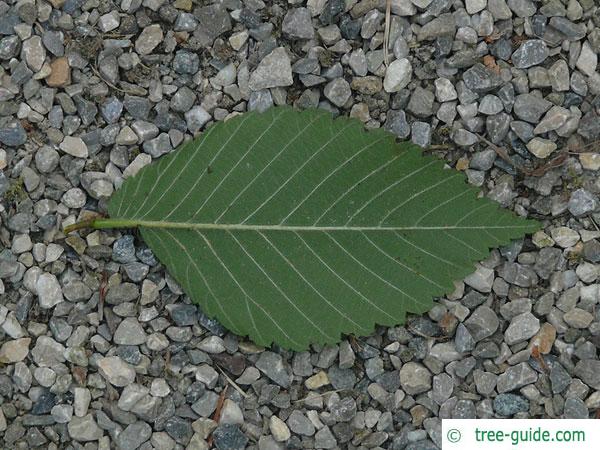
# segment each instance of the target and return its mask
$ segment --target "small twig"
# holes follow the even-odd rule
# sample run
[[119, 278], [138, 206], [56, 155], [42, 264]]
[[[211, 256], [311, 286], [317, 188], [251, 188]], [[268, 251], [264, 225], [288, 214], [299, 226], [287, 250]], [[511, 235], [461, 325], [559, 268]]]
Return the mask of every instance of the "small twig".
[[128, 34], [110, 33], [98, 33], [103, 35], [101, 36], [104, 37], [111, 39], [125, 38], [129, 38], [133, 36], [133, 34]]
[[338, 390], [333, 390], [313, 395], [309, 397], [304, 397], [306, 398], [296, 400], [292, 402], [294, 404], [306, 401], [311, 399], [325, 396], [331, 394], [342, 392], [347, 390], [349, 389], [336, 389]]
[[220, 366], [216, 365], [217, 368], [226, 379], [231, 386], [237, 391], [245, 398], [249, 398], [249, 395], [238, 386], [224, 371]]
[[549, 170], [553, 168], [559, 167], [564, 163], [568, 156], [568, 152], [563, 151], [557, 156], [546, 163], [532, 170], [515, 163], [510, 157], [505, 149], [494, 144], [481, 135], [477, 134], [480, 140], [481, 140], [492, 148], [502, 159], [527, 176], [539, 177], [544, 175]]
[[98, 308], [99, 320], [102, 321], [103, 319], [103, 309], [107, 290], [108, 284], [108, 276], [106, 272], [107, 271], [103, 271], [100, 285], [99, 290], [99, 297]]
[[567, 211], [563, 212], [554, 216], [550, 215], [545, 215], [533, 212], [529, 212], [528, 217], [540, 220], [556, 220], [569, 215], [570, 213]]
[[386, 0], [385, 26], [384, 31], [384, 37], [383, 41], [384, 49], [384, 62], [387, 67], [389, 63], [388, 49], [389, 45], [391, 18], [391, 0]]
[[592, 215], [588, 215], [588, 217], [592, 223], [596, 231], [600, 232], [600, 228], [596, 221], [595, 220]]
[[126, 94], [132, 95], [136, 95], [136, 93], [135, 92], [123, 89], [116, 86], [104, 78], [102, 76], [94, 65], [90, 65], [90, 66], [92, 70], [95, 74], [97, 76], [106, 84], [113, 89]]
[[431, 339], [435, 341], [446, 341], [450, 338], [447, 336], [429, 336], [415, 328], [411, 322], [406, 325], [409, 331], [414, 334], [422, 337], [427, 339]]
[[537, 345], [534, 345], [531, 350], [531, 355], [540, 365], [544, 372], [549, 373], [550, 371], [549, 367], [547, 365], [542, 355], [540, 354], [539, 349]]
[[29, 137], [32, 141], [40, 146], [44, 145], [45, 144], [34, 136], [29, 136]]
[[527, 175], [537, 177], [542, 176], [549, 170], [553, 168], [560, 167], [566, 160], [568, 156], [568, 152], [563, 151], [556, 157], [549, 161], [545, 164], [537, 168], [532, 171], [527, 171], [525, 172]]
[[152, 69], [152, 67], [146, 65], [140, 61], [139, 60], [138, 64], [147, 70], [151, 71]]
[[[220, 395], [218, 399], [214, 413], [212, 419], [214, 421], [218, 424], [220, 420], [221, 412], [224, 404], [226, 393], [229, 385], [226, 385]], [[207, 441], [209, 448], [212, 447], [213, 439], [212, 433], [208, 438]]]
[[362, 347], [358, 340], [352, 335], [350, 335], [349, 334], [348, 339], [353, 350], [356, 352], [362, 351]]
[[514, 162], [509, 156], [507, 151], [503, 148], [498, 146], [487, 139], [481, 135], [476, 134], [479, 138], [482, 141], [492, 148], [500, 158], [514, 167], [519, 170], [522, 170], [522, 168], [516, 166]]
[[596, 140], [583, 145], [575, 145], [570, 147], [568, 151], [575, 153], [595, 153], [594, 151], [588, 152], [582, 152], [581, 150], [591, 147], [598, 146], [600, 146], [600, 141]]
[[448, 150], [453, 148], [454, 146], [450, 144], [431, 144], [424, 150], [428, 151], [443, 150]]

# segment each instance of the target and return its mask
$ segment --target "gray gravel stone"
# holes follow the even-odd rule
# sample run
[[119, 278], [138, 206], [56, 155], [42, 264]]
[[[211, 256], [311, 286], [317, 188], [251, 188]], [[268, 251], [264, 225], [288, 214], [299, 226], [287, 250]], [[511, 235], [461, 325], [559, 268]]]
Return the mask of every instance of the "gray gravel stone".
[[8, 340], [1, 345], [0, 350], [0, 361], [5, 364], [12, 364], [23, 360], [29, 353], [29, 346], [32, 338], [19, 338], [21, 339]]
[[40, 307], [47, 309], [55, 306], [64, 300], [61, 287], [55, 275], [48, 273], [43, 273], [38, 278], [36, 284], [36, 290]]
[[84, 158], [88, 157], [88, 150], [87, 146], [83, 140], [78, 137], [66, 136], [63, 141], [59, 146], [61, 150], [70, 155], [75, 157]]
[[453, 133], [452, 138], [454, 142], [458, 145], [462, 146], [469, 147], [477, 143], [479, 140], [476, 134], [470, 132], [464, 129], [458, 129]]
[[393, 133], [397, 136], [402, 139], [408, 137], [410, 134], [410, 126], [407, 121], [405, 111], [395, 111], [393, 110], [388, 113], [388, 117], [384, 126], [389, 131]]
[[449, 375], [445, 374], [440, 374], [433, 377], [433, 386], [432, 397], [434, 401], [440, 405], [450, 398], [454, 389], [454, 383], [452, 379]]
[[477, 63], [463, 73], [463, 80], [467, 88], [477, 93], [485, 93], [494, 90], [502, 85], [502, 80], [499, 75], [487, 68], [482, 64]]
[[36, 72], [40, 71], [45, 60], [46, 56], [46, 51], [43, 45], [41, 37], [37, 36], [33, 36], [26, 40], [22, 44], [22, 48], [21, 53], [22, 57], [32, 71]]
[[306, 8], [296, 8], [288, 11], [283, 20], [282, 27], [283, 32], [288, 36], [295, 39], [312, 39], [314, 35], [314, 29], [312, 24], [310, 11]]
[[584, 189], [578, 189], [572, 193], [568, 203], [568, 207], [571, 214], [575, 216], [581, 216], [590, 212], [595, 211], [598, 207], [599, 202], [597, 198], [592, 194]]
[[278, 47], [263, 58], [258, 66], [250, 76], [249, 85], [250, 89], [257, 91], [268, 88], [291, 85], [293, 82], [290, 59], [283, 47]]
[[588, 419], [589, 415], [588, 408], [584, 401], [578, 398], [566, 398], [564, 406], [564, 412], [563, 417], [566, 419]]
[[497, 380], [497, 391], [500, 393], [508, 392], [522, 387], [535, 382], [538, 377], [536, 372], [526, 363], [520, 363], [515, 366], [509, 367], [504, 373], [500, 374]]
[[521, 120], [532, 123], [538, 123], [542, 116], [552, 105], [549, 101], [532, 94], [522, 94], [515, 97], [514, 112]]
[[[193, 432], [191, 425], [187, 420], [178, 416], [171, 416], [165, 423], [165, 430], [169, 435], [172, 438], [179, 443], [184, 445], [189, 442]], [[220, 427], [225, 427], [228, 425], [223, 425]], [[216, 429], [213, 436], [217, 431]]]
[[430, 91], [424, 89], [418, 86], [413, 92], [410, 98], [407, 108], [408, 111], [415, 116], [421, 118], [427, 118], [433, 114], [433, 110], [434, 94]]
[[494, 272], [493, 270], [480, 265], [479, 264], [476, 271], [464, 279], [464, 282], [468, 285], [481, 292], [491, 292], [493, 284], [494, 278]]
[[177, 73], [182, 74], [188, 74], [193, 75], [198, 71], [199, 65], [199, 57], [194, 53], [182, 50], [176, 52], [174, 59], [173, 60], [173, 68]]
[[197, 132], [203, 128], [205, 124], [211, 120], [211, 116], [205, 109], [200, 106], [194, 106], [185, 113], [185, 118], [187, 125], [188, 130], [193, 133]]
[[67, 426], [68, 432], [71, 438], [80, 442], [84, 442], [97, 441], [102, 437], [103, 433], [102, 429], [99, 428], [94, 418], [90, 413], [82, 418], [73, 416]]
[[122, 387], [131, 384], [135, 378], [135, 371], [133, 367], [115, 355], [98, 360], [98, 371], [107, 381], [115, 386]]
[[113, 340], [116, 344], [123, 345], [140, 345], [146, 342], [147, 337], [140, 323], [134, 318], [125, 318], [119, 325], [114, 333]]
[[158, 24], [152, 24], [143, 29], [142, 32], [136, 40], [135, 44], [135, 48], [136, 52], [142, 55], [146, 55], [152, 52], [163, 40], [163, 32], [161, 26]]
[[499, 320], [493, 310], [486, 306], [479, 306], [464, 323], [467, 328], [476, 342], [492, 335], [499, 327]]
[[436, 97], [439, 102], [446, 102], [451, 101], [457, 99], [457, 94], [456, 90], [454, 86], [450, 80], [442, 77], [435, 80], [435, 87]]
[[24, 144], [27, 138], [27, 134], [19, 121], [10, 121], [0, 126], [0, 142], [7, 146], [16, 147]]
[[405, 58], [398, 59], [391, 62], [386, 71], [383, 85], [386, 92], [397, 92], [405, 88], [411, 80], [413, 71], [412, 66], [409, 60]]
[[456, 23], [453, 15], [449, 13], [445, 13], [425, 24], [419, 31], [416, 38], [420, 41], [425, 41], [434, 40], [439, 37], [447, 35], [454, 35], [456, 28]]
[[585, 383], [591, 387], [595, 389], [600, 389], [600, 361], [593, 359], [583, 359], [578, 362], [575, 367], [574, 371], [575, 375], [581, 379]]
[[347, 81], [342, 78], [338, 78], [333, 80], [326, 85], [324, 89], [324, 94], [335, 106], [341, 107], [347, 102], [351, 95], [351, 91], [350, 86]]
[[273, 381], [284, 388], [288, 388], [291, 383], [291, 375], [284, 366], [281, 356], [272, 352], [262, 352], [255, 365], [257, 368]]
[[507, 417], [521, 412], [525, 412], [529, 410], [529, 401], [521, 396], [507, 393], [498, 395], [494, 400], [494, 409], [499, 415]]
[[118, 435], [117, 446], [121, 449], [138, 449], [144, 442], [148, 441], [152, 433], [152, 428], [147, 423], [139, 421], [129, 425]]
[[534, 130], [534, 134], [541, 134], [558, 129], [564, 125], [570, 116], [570, 112], [566, 109], [558, 106], [553, 106], [546, 114], [543, 118], [541, 122], [538, 123]]
[[549, 55], [549, 51], [545, 42], [539, 39], [532, 39], [524, 42], [513, 54], [511, 58], [514, 66], [519, 69], [525, 69], [542, 63]]
[[411, 130], [411, 141], [416, 144], [424, 148], [428, 148], [431, 143], [431, 126], [425, 122], [418, 121], [412, 123]]
[[538, 158], [543, 159], [548, 157], [556, 150], [557, 146], [555, 143], [547, 139], [536, 137], [531, 140], [527, 145], [527, 149], [534, 155]]
[[421, 365], [413, 362], [407, 362], [400, 370], [400, 383], [403, 389], [407, 394], [412, 395], [418, 394], [426, 391], [431, 388], [431, 375], [428, 369]]
[[287, 424], [292, 432], [304, 436], [310, 436], [314, 435], [315, 431], [315, 427], [305, 415], [301, 412], [297, 410], [293, 410], [287, 420]]
[[525, 313], [515, 316], [510, 323], [504, 334], [505, 340], [509, 346], [521, 342], [534, 336], [538, 332], [540, 327], [538, 319], [534, 315], [529, 312], [525, 312]]
[[248, 439], [236, 425], [223, 425], [216, 428], [213, 434], [215, 444], [218, 449], [243, 450], [246, 446]]
[[556, 394], [563, 392], [571, 383], [572, 379], [571, 377], [562, 366], [562, 365], [558, 363], [554, 363], [551, 367], [549, 377], [552, 387], [552, 392]]

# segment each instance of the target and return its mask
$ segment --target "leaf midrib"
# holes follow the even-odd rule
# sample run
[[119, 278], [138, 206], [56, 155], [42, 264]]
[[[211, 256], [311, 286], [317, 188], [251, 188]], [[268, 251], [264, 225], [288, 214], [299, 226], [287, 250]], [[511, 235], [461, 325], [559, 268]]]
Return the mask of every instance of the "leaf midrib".
[[512, 225], [490, 225], [480, 226], [456, 225], [434, 226], [401, 226], [393, 227], [371, 226], [344, 226], [280, 225], [238, 224], [176, 222], [168, 221], [155, 221], [128, 219], [109, 218], [107, 219], [97, 219], [93, 221], [93, 228], [131, 228], [140, 227], [164, 229], [190, 229], [213, 230], [236, 231], [290, 231], [294, 232], [305, 231], [327, 232], [332, 231], [410, 231], [481, 230], [504, 229], [521, 229], [528, 230], [532, 228], [532, 224]]

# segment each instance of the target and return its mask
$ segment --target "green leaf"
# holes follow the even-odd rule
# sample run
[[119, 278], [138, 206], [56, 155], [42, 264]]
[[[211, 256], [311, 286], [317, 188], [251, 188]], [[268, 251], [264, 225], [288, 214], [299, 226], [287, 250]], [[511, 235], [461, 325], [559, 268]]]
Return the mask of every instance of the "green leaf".
[[211, 127], [207, 132], [129, 178], [109, 202], [110, 219], [95, 220], [93, 227], [138, 226], [145, 241], [194, 301], [236, 334], [247, 335], [258, 344], [267, 346], [274, 342], [286, 348], [304, 349], [311, 343], [335, 343], [343, 334], [369, 335], [376, 324], [393, 326], [402, 322], [407, 313], [423, 313], [432, 306], [432, 298], [453, 291], [453, 282], [474, 271], [474, 262], [487, 257], [490, 247], [499, 246], [539, 228], [535, 221], [521, 219], [486, 198], [477, 198], [478, 191], [466, 184], [462, 173], [443, 169], [444, 162], [425, 155], [413, 144], [396, 144], [394, 136], [383, 130], [365, 131], [358, 121], [342, 118], [333, 120], [329, 112], [317, 110], [298, 112], [288, 108], [273, 108], [262, 114], [246, 113]]

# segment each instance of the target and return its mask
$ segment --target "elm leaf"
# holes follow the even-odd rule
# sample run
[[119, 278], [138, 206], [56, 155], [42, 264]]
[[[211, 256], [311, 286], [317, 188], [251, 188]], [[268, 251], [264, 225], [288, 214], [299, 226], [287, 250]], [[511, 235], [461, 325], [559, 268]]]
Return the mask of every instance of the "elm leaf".
[[343, 334], [369, 335], [376, 324], [390, 326], [402, 323], [407, 313], [423, 313], [432, 306], [432, 298], [454, 290], [454, 282], [473, 272], [474, 263], [488, 256], [490, 247], [500, 246], [540, 228], [536, 221], [519, 218], [487, 198], [478, 198], [478, 190], [468, 185], [461, 173], [444, 168], [444, 163], [409, 143], [396, 143], [394, 136], [383, 130], [366, 131], [358, 121], [345, 118], [333, 119], [329, 112], [321, 110], [298, 112], [285, 106], [258, 113], [245, 113], [210, 127], [208, 131], [126, 180], [109, 202], [109, 218], [94, 220], [87, 224], [93, 228], [138, 227], [145, 241], [193, 301], [237, 335], [248, 335], [255, 343], [266, 346], [274, 342], [286, 348], [305, 349], [312, 343], [336, 343]]

